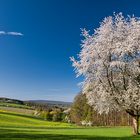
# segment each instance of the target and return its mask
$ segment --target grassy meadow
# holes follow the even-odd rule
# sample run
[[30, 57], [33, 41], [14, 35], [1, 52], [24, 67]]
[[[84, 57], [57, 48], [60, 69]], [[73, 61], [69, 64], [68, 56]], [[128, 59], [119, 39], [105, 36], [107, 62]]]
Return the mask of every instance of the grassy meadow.
[[139, 136], [132, 136], [131, 132], [131, 128], [127, 127], [94, 127], [88, 128], [90, 127], [79, 127], [71, 124], [59, 122], [50, 122], [35, 118], [34, 117], [30, 115], [26, 115], [22, 113], [17, 113], [8, 111], [0, 110], [0, 140], [139, 140], [140, 138]]

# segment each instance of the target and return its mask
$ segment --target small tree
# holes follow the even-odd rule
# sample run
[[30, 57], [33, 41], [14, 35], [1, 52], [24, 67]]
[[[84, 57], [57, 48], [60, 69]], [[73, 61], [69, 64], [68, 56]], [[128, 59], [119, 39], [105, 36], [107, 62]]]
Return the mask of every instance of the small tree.
[[71, 59], [78, 75], [83, 75], [85, 78], [83, 82], [83, 91], [86, 95], [89, 104], [93, 106], [100, 113], [106, 112], [107, 113], [112, 110], [124, 110], [128, 113], [133, 117], [133, 130], [135, 135], [139, 134], [138, 128], [139, 128], [140, 104], [140, 18], [132, 17], [129, 16], [125, 19], [121, 12], [118, 14], [114, 14], [113, 18], [110, 16], [104, 19], [99, 28], [95, 30], [94, 34], [90, 35], [89, 32], [84, 29], [82, 32], [84, 39], [82, 42], [82, 49], [79, 55], [78, 62], [72, 57]]
[[[93, 120], [93, 116], [91, 109], [92, 111], [92, 107], [87, 104], [87, 100], [85, 95], [81, 93], [79, 94], [75, 97], [75, 98], [73, 103], [71, 107], [70, 113], [70, 117], [71, 121], [77, 124], [81, 125], [81, 122], [84, 121], [91, 121]], [[90, 110], [91, 112], [89, 112]]]
[[62, 121], [62, 110], [60, 109], [52, 109], [54, 110], [49, 113], [52, 115], [52, 121]]

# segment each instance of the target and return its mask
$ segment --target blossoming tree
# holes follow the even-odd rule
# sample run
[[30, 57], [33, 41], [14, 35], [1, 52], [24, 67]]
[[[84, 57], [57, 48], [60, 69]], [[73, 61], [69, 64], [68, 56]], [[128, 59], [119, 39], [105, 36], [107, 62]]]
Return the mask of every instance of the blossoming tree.
[[133, 17], [129, 16], [126, 18], [120, 13], [118, 14], [114, 14], [114, 17], [110, 16], [104, 19], [100, 25], [100, 27], [94, 30], [94, 34], [90, 35], [89, 32], [84, 29], [83, 28], [82, 33], [85, 39], [82, 40], [81, 51], [78, 56], [78, 60], [76, 60], [72, 57], [71, 59], [76, 70], [77, 76], [81, 75], [85, 77], [83, 83], [83, 92], [85, 93], [89, 103], [91, 105], [100, 113], [106, 112], [107, 113], [112, 110], [123, 110], [130, 114], [133, 118], [133, 131], [135, 135], [139, 134], [138, 128], [139, 128], [140, 104], [140, 18]]

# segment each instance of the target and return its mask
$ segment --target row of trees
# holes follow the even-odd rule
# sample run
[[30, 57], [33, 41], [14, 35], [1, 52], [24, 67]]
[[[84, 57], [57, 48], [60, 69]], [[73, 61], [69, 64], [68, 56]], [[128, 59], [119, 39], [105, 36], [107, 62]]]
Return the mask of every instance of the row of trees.
[[34, 113], [34, 117], [35, 116], [39, 118], [41, 118], [45, 120], [52, 121], [59, 121], [57, 122], [64, 121], [62, 122], [67, 121], [66, 118], [66, 113], [65, 113], [63, 108], [57, 107], [50, 107], [52, 108], [44, 107], [46, 108], [39, 106], [37, 107], [36, 108]]
[[68, 108], [63, 108], [56, 106], [51, 106], [51, 107], [45, 104], [29, 103], [28, 102], [28, 106], [32, 107], [35, 110], [33, 115], [38, 118], [40, 118], [49, 121], [61, 122], [65, 122], [74, 123], [78, 125], [95, 126], [114, 126], [131, 125], [132, 123], [132, 117], [125, 112], [123, 111], [113, 111], [109, 112], [109, 114], [104, 113], [100, 115], [97, 111], [95, 111], [93, 107], [88, 104], [87, 99], [85, 94], [84, 94], [81, 93], [76, 96], [72, 105]]
[[[69, 117], [71, 121], [71, 122], [75, 123], [79, 125], [85, 125], [90, 123], [90, 125], [97, 126], [128, 126], [132, 124], [132, 117], [130, 115], [123, 111], [112, 111], [107, 114], [106, 113], [100, 114], [96, 111], [95, 111], [93, 107], [90, 106], [87, 102], [86, 95], [81, 93], [76, 96], [74, 101], [71, 107], [70, 114], [69, 112]], [[86, 123], [83, 123], [84, 122]]]
[[104, 113], [100, 115], [97, 111], [95, 111], [93, 107], [88, 104], [87, 99], [85, 94], [84, 94], [81, 93], [76, 96], [72, 105], [68, 108], [61, 108], [56, 106], [50, 107], [46, 105], [42, 104], [30, 104], [35, 110], [34, 115], [35, 117], [43, 119], [49, 121], [61, 122], [65, 122], [74, 123], [78, 125], [97, 126], [114, 126], [131, 125], [132, 123], [132, 119], [130, 115], [129, 115], [125, 112], [119, 111], [115, 111], [109, 112], [109, 114]]

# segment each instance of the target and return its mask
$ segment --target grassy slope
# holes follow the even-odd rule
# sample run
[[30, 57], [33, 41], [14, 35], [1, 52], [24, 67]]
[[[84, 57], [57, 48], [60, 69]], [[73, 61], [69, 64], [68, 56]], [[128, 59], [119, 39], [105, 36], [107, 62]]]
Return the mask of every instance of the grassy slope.
[[18, 104], [14, 103], [10, 103], [0, 102], [0, 106], [9, 107], [22, 108], [26, 109], [30, 109], [32, 108], [26, 105]]
[[69, 127], [70, 125], [71, 124], [56, 122], [52, 122], [46, 121], [39, 119], [36, 118], [32, 116], [20, 114], [6, 112], [4, 111], [5, 112], [0, 112], [0, 127], [8, 127], [27, 128], [33, 127], [37, 128], [42, 127], [40, 128], [53, 127]]
[[0, 112], [0, 140], [139, 140], [140, 138], [140, 137], [132, 137], [131, 134], [131, 129], [127, 127], [105, 128], [79, 128], [73, 125], [65, 124], [67, 123], [50, 122], [37, 119], [33, 118], [29, 116], [18, 114], [4, 112]]
[[21, 114], [33, 115], [34, 114], [34, 110], [21, 108], [14, 107], [10, 107], [0, 106], [0, 111], [4, 110], [8, 112], [12, 112], [18, 114], [16, 113]]

